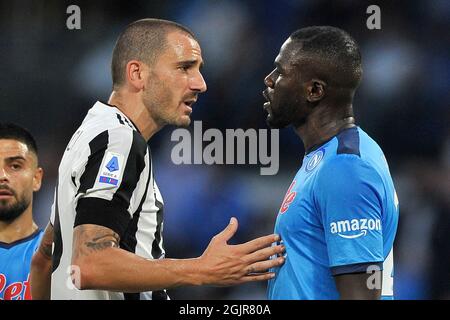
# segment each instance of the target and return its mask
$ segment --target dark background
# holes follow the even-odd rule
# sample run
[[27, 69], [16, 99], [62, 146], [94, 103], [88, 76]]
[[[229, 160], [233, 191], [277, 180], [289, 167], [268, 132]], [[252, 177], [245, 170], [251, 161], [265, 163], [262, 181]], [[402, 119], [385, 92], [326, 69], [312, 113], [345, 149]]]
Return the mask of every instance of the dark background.
[[[130, 22], [147, 17], [170, 19], [186, 25], [199, 37], [205, 63], [203, 73], [209, 89], [194, 107], [193, 120], [203, 120], [203, 128], [266, 128], [262, 106], [263, 79], [271, 70], [280, 46], [293, 30], [310, 25], [333, 25], [348, 31], [361, 45], [365, 77], [354, 101], [358, 124], [376, 140], [384, 150], [389, 163], [400, 201], [400, 221], [395, 246], [395, 292], [398, 299], [450, 299], [450, 293], [450, 54], [450, 2], [446, 0], [422, 1], [265, 1], [36, 1], [0, 1], [0, 121], [11, 121], [27, 127], [36, 138], [40, 149], [40, 161], [46, 173], [43, 187], [36, 197], [34, 212], [37, 223], [44, 228], [49, 218], [58, 164], [69, 139], [95, 101], [108, 99], [111, 89], [109, 66], [113, 45], [121, 30]], [[276, 176], [259, 176], [259, 165], [173, 165], [170, 154], [175, 142], [170, 141], [171, 128], [165, 128], [151, 139], [155, 175], [165, 201], [165, 245], [168, 257], [192, 257], [201, 255], [212, 236], [225, 227], [231, 215], [238, 217], [241, 226], [233, 242], [242, 242], [273, 231], [275, 218], [285, 193], [302, 160], [304, 150], [301, 142], [290, 127], [280, 132], [280, 170]], [[265, 299], [266, 283], [259, 283], [230, 288], [182, 288], [168, 291], [173, 299]], [[66, 9], [71, 3], [81, 7], [81, 30], [68, 30]], [[366, 9], [371, 3], [381, 7], [381, 30], [368, 30]]]

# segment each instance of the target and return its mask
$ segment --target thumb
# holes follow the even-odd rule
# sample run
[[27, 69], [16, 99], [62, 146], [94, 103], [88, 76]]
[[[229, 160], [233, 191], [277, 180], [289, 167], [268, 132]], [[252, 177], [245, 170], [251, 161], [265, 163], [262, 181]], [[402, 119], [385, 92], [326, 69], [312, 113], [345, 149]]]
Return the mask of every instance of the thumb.
[[231, 239], [236, 232], [238, 228], [238, 222], [236, 218], [234, 217], [233, 216], [230, 220], [230, 222], [227, 227], [216, 236], [218, 238], [226, 242]]

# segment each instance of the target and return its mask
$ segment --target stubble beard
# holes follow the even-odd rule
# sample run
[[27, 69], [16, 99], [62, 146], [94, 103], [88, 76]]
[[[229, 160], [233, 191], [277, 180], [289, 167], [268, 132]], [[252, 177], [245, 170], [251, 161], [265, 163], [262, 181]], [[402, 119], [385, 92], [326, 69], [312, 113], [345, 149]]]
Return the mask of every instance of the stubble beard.
[[293, 122], [292, 115], [294, 115], [290, 111], [291, 107], [281, 107], [282, 110], [278, 110], [274, 111], [273, 108], [266, 121], [268, 125], [271, 129], [282, 129], [288, 126]]
[[282, 129], [291, 125], [298, 127], [306, 123], [307, 118], [307, 114], [301, 110], [306, 110], [307, 106], [303, 105], [299, 98], [281, 103], [279, 103], [277, 108], [275, 112], [271, 108], [271, 115], [266, 121], [270, 128], [275, 129]]
[[26, 210], [29, 206], [32, 200], [28, 200], [24, 198], [26, 197], [22, 197], [16, 201], [14, 204], [10, 205], [9, 206], [6, 200], [0, 200], [0, 221], [9, 223], [15, 220], [21, 216]]
[[191, 121], [189, 117], [186, 121], [185, 119], [178, 114], [180, 106], [178, 106], [174, 111], [170, 110], [171, 106], [173, 102], [173, 95], [170, 90], [161, 82], [156, 82], [157, 80], [152, 83], [153, 85], [153, 90], [145, 94], [144, 99], [144, 104], [151, 115], [153, 119], [161, 128], [167, 125], [173, 125], [179, 127], [188, 127]]

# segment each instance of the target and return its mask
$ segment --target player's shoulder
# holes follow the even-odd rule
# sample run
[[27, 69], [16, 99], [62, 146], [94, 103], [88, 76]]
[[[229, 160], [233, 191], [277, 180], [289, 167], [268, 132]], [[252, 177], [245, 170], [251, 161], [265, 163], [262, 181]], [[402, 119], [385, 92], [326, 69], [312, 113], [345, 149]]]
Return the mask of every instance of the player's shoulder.
[[348, 162], [353, 163], [358, 163], [362, 164], [366, 162], [370, 162], [372, 158], [376, 158], [383, 153], [380, 147], [375, 140], [370, 137], [365, 131], [358, 126], [356, 126], [342, 131], [333, 138], [333, 147], [326, 158], [330, 160], [340, 159], [335, 164], [343, 163], [344, 164]]
[[349, 153], [344, 154], [334, 154], [330, 155], [324, 159], [323, 163], [318, 169], [318, 176], [323, 178], [324, 177], [328, 179], [351, 179], [359, 176], [364, 171], [370, 170], [370, 164], [368, 163], [359, 156], [355, 154]]
[[382, 188], [383, 183], [380, 175], [371, 162], [368, 162], [357, 155], [349, 153], [351, 154], [337, 154], [327, 158], [319, 168], [314, 180], [315, 191], [318, 196], [343, 195], [354, 195], [363, 191], [365, 186], [373, 186], [373, 190], [383, 189]]
[[326, 170], [332, 170], [342, 166], [353, 166], [356, 164], [361, 164], [361, 142], [360, 131], [358, 127], [351, 127], [353, 128], [346, 129], [342, 131], [333, 138], [331, 142], [327, 144], [327, 147], [324, 151], [324, 160], [321, 169]]
[[322, 175], [333, 177], [348, 178], [348, 179], [360, 177], [376, 171], [372, 159], [375, 153], [377, 154], [381, 152], [381, 151], [375, 141], [368, 136], [360, 127], [356, 126], [342, 131], [334, 138], [334, 146], [324, 158], [323, 164], [320, 167], [320, 175]]
[[100, 132], [108, 131], [112, 132], [131, 133], [137, 130], [134, 125], [117, 107], [110, 105], [97, 101], [94, 105], [89, 111], [81, 127], [86, 130], [86, 134], [93, 136], [97, 135]]
[[356, 127], [349, 128], [342, 131], [336, 135], [335, 140], [336, 148], [333, 154], [336, 157], [341, 157], [345, 158], [350, 156], [355, 157], [361, 157], [361, 131], [359, 127], [355, 126]]
[[81, 146], [85, 146], [89, 145], [91, 149], [95, 149], [102, 148], [108, 145], [114, 144], [126, 146], [133, 144], [138, 144], [141, 148], [147, 144], [145, 140], [131, 121], [117, 108], [98, 101], [89, 111], [85, 119], [80, 127], [74, 135], [72, 139], [80, 142]]

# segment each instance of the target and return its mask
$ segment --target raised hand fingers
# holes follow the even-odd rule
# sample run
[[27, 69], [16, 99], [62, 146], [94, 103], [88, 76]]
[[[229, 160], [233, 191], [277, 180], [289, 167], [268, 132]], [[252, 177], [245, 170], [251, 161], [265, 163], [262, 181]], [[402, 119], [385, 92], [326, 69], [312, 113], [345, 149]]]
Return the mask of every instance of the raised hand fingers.
[[271, 245], [271, 244], [280, 240], [280, 236], [273, 234], [271, 235], [263, 236], [247, 242], [236, 246], [237, 247], [244, 253], [252, 253], [263, 248], [265, 248]]
[[286, 248], [282, 245], [276, 245], [278, 246], [267, 247], [256, 251], [246, 256], [247, 261], [250, 263], [254, 263], [256, 262], [265, 260], [274, 255], [279, 256], [279, 255], [284, 253]]
[[214, 237], [216, 241], [218, 241], [217, 240], [226, 242], [231, 239], [236, 232], [238, 227], [238, 222], [236, 218], [232, 217], [230, 220], [230, 221], [229, 225], [218, 234]]
[[281, 266], [284, 263], [285, 259], [284, 257], [277, 257], [279, 258], [269, 260], [261, 261], [251, 264], [247, 269], [247, 275], [250, 275], [256, 273], [267, 272], [270, 268], [277, 267]]
[[275, 273], [271, 272], [269, 273], [257, 274], [253, 274], [245, 276], [241, 278], [240, 279], [239, 283], [243, 283], [257, 281], [267, 281], [271, 279], [275, 276]]

